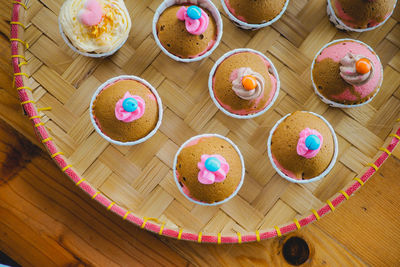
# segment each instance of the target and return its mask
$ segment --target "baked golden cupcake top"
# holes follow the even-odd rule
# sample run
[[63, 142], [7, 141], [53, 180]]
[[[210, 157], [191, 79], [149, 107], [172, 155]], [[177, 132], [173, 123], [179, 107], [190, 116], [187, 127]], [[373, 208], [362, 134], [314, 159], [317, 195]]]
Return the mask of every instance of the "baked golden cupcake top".
[[[158, 38], [165, 49], [176, 56], [183, 58], [192, 58], [197, 57], [207, 52], [214, 44], [217, 37], [217, 28], [215, 20], [212, 15], [208, 10], [194, 6], [184, 5], [175, 5], [166, 9], [160, 16], [156, 26]], [[195, 19], [191, 19], [187, 14], [196, 13], [201, 18]]]
[[158, 105], [156, 97], [148, 87], [141, 83], [135, 80], [123, 79], [109, 85], [102, 90], [97, 96], [93, 103], [92, 113], [97, 125], [104, 134], [114, 140], [122, 142], [130, 142], [138, 140], [149, 134], [155, 127], [158, 121]]
[[189, 143], [182, 149], [177, 157], [176, 170], [176, 175], [179, 182], [183, 189], [184, 193], [195, 200], [202, 202], [209, 203], [220, 202], [232, 195], [235, 191], [240, 183], [242, 178], [242, 163], [239, 154], [229, 142], [221, 138], [212, 136], [213, 137], [200, 137]]
[[286, 0], [259, 0], [255, 1], [241, 0], [225, 0], [225, 3], [227, 3], [228, 8], [238, 19], [251, 24], [259, 24], [267, 22], [275, 18], [281, 12], [284, 7]]
[[[276, 79], [269, 71], [270, 64], [264, 58], [257, 54], [252, 52], [238, 52], [228, 57], [220, 63], [216, 69], [213, 79], [213, 89], [215, 97], [222, 107], [232, 113], [240, 115], [246, 115], [259, 112], [264, 109], [271, 100], [276, 90]], [[254, 88], [245, 88], [247, 85], [245, 80], [248, 76], [254, 81]]]
[[333, 158], [335, 146], [331, 130], [325, 122], [320, 118], [308, 112], [296, 111], [281, 122], [277, 127], [272, 136], [271, 143], [271, 152], [275, 162], [282, 171], [289, 176], [296, 179], [310, 179], [316, 177], [322, 173], [327, 169]]

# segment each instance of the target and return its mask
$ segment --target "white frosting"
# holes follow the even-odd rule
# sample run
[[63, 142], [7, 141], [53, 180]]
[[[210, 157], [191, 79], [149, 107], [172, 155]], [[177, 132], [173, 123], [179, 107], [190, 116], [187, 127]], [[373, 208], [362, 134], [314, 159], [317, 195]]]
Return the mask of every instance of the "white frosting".
[[371, 65], [371, 69], [368, 73], [362, 74], [357, 72], [356, 67], [356, 62], [361, 59], [367, 57], [360, 55], [355, 55], [349, 52], [347, 55], [340, 60], [340, 74], [343, 79], [348, 83], [354, 85], [361, 85], [367, 83], [373, 75], [374, 69], [374, 67], [372, 62], [370, 59]]
[[[264, 91], [264, 87], [265, 81], [262, 75], [258, 73], [253, 71], [252, 69], [247, 67], [245, 67], [237, 69], [237, 74], [236, 78], [232, 80], [232, 88], [236, 94], [238, 96], [243, 99], [248, 100], [252, 100], [258, 98]], [[242, 81], [243, 77], [249, 75], [253, 75], [256, 79], [257, 85], [255, 89], [251, 90], [246, 90], [243, 86]]]
[[79, 11], [83, 8], [85, 1], [79, 0], [66, 0], [60, 10], [59, 19], [63, 30], [65, 34], [74, 46], [78, 49], [85, 52], [105, 53], [114, 50], [124, 42], [128, 37], [131, 26], [131, 19], [123, 1], [124, 0], [97, 0], [101, 3], [103, 10], [103, 14], [105, 15], [99, 25], [90, 27], [81, 24], [78, 18]]

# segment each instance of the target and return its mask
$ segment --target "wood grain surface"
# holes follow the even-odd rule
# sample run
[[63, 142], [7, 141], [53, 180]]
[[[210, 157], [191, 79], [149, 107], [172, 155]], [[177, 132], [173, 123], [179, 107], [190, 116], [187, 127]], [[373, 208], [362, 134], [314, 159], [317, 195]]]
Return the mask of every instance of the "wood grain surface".
[[[288, 266], [282, 254], [282, 246], [288, 238], [295, 235], [305, 239], [310, 249], [310, 256], [304, 265], [313, 266], [396, 266], [400, 265], [400, 208], [398, 204], [400, 188], [400, 147], [397, 147], [393, 155], [370, 181], [347, 202], [319, 221], [288, 236], [260, 242], [240, 245], [212, 245], [183, 242], [151, 234], [121, 219], [93, 201], [81, 191], [55, 166], [36, 139], [29, 121], [24, 116], [12, 85], [12, 70], [10, 65], [9, 32], [10, 4], [2, 1], [0, 7], [0, 118], [0, 222], [0, 249], [24, 266], [77, 266], [81, 265], [96, 266], [188, 266], [192, 265], [203, 266]], [[382, 61], [389, 64], [388, 71], [390, 94], [377, 99], [376, 107], [388, 105], [380, 114], [393, 114], [386, 119], [394, 121], [395, 111], [389, 109], [400, 97], [398, 57], [400, 58], [399, 23], [380, 30], [379, 48], [383, 53]], [[313, 23], [326, 21], [304, 12], [298, 15], [306, 22], [304, 31], [293, 32], [287, 23], [279, 23], [275, 28], [291, 36], [290, 42], [301, 48], [304, 54], [311, 55], [315, 49], [311, 37], [304, 38], [309, 34]], [[348, 150], [342, 164], [351, 164], [352, 169], [362, 168], [364, 162], [362, 158], [355, 163], [349, 159], [360, 157], [359, 150]], [[33, 28], [27, 35], [37, 42], [47, 42], [46, 38], [57, 39], [56, 33], [50, 31], [43, 35]], [[265, 35], [255, 35], [247, 46], [251, 47], [269, 40], [274, 30]], [[39, 8], [43, 3], [51, 10], [58, 10], [58, 1], [32, 1], [37, 3], [33, 8], [39, 7], [37, 12], [49, 12]], [[364, 115], [365, 121], [359, 123], [366, 123], [372, 118], [381, 119], [388, 116], [374, 116], [374, 109], [365, 109], [362, 114], [355, 113], [351, 116]], [[387, 134], [387, 129], [370, 128], [373, 133], [383, 139]], [[285, 212], [285, 204], [278, 201], [273, 212]], [[284, 58], [286, 54], [272, 46], [275, 56]], [[292, 11], [301, 10], [303, 0], [292, 5]], [[345, 120], [339, 123], [341, 131], [347, 131], [348, 127]], [[291, 46], [282, 38], [280, 45], [290, 51]], [[63, 71], [66, 67], [56, 63], [54, 71]], [[339, 181], [351, 173], [337, 172]], [[321, 198], [331, 196], [323, 191], [317, 191]], [[311, 34], [318, 36], [318, 28], [325, 28], [319, 25]], [[286, 77], [298, 80], [287, 70]], [[40, 71], [35, 74], [38, 79], [44, 78]], [[167, 82], [165, 90], [175, 87]], [[45, 25], [47, 21], [35, 21], [39, 25]], [[295, 65], [291, 68], [302, 70], [302, 66]], [[314, 0], [317, 7], [323, 0]], [[399, 20], [398, 8], [394, 17]], [[368, 36], [369, 42], [377, 40]], [[319, 104], [310, 101], [310, 106]], [[138, 73], [144, 70], [130, 70]], [[45, 56], [40, 50], [36, 52]], [[115, 151], [109, 151], [110, 156]], [[146, 11], [147, 16], [152, 16]]]

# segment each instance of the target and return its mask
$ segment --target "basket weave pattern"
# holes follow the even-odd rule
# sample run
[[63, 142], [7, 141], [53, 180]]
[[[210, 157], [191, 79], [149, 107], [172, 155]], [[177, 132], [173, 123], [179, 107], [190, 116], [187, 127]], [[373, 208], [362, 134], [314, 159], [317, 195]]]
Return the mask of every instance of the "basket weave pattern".
[[[223, 13], [224, 35], [222, 42], [210, 58], [191, 64], [176, 63], [160, 52], [152, 37], [150, 23], [155, 10], [161, 1], [125, 1], [133, 21], [133, 29], [127, 42], [114, 56], [104, 59], [93, 59], [74, 54], [62, 40], [58, 32], [57, 17], [62, 1], [46, 1], [30, 0], [28, 6], [19, 0], [14, 2], [11, 24], [12, 59], [14, 71], [14, 82], [27, 117], [31, 120], [38, 138], [45, 146], [62, 171], [68, 175], [75, 184], [108, 209], [138, 226], [162, 235], [199, 242], [234, 243], [257, 241], [281, 235], [302, 227], [333, 211], [368, 180], [391, 154], [400, 139], [399, 123], [393, 126], [400, 113], [400, 12], [398, 7], [393, 16], [377, 31], [359, 34], [338, 32], [330, 23], [326, 15], [326, 2], [319, 0], [297, 0], [290, 4], [286, 14], [273, 26], [254, 32], [238, 30]], [[184, 141], [194, 135], [209, 132], [225, 135], [237, 144], [245, 157], [246, 173], [244, 185], [237, 196], [220, 207], [204, 207], [193, 204], [180, 194], [174, 183], [171, 168], [174, 155]], [[90, 97], [100, 84], [112, 77], [123, 74], [136, 75], [147, 80], [157, 89], [164, 102], [164, 119], [159, 131], [148, 142], [132, 147], [120, 147], [109, 144], [96, 133], [90, 123], [88, 110]], [[296, 110], [309, 110], [323, 115], [333, 126], [338, 136], [340, 150], [337, 164], [329, 175], [321, 181], [305, 185], [292, 184], [281, 178], [274, 172], [266, 154], [266, 142], [269, 131], [279, 118]], [[313, 92], [310, 79], [310, 65], [315, 54], [326, 42], [345, 37], [357, 38], [372, 46], [381, 57], [384, 68], [384, 81], [381, 91], [371, 103], [360, 108], [344, 110], [330, 108], [319, 100]], [[208, 74], [214, 62], [228, 50], [239, 47], [249, 47], [265, 53], [277, 67], [282, 83], [280, 96], [271, 110], [256, 119], [241, 121], [229, 118], [216, 108], [209, 96], [207, 86]], [[221, 11], [220, 1], [213, 1]]]

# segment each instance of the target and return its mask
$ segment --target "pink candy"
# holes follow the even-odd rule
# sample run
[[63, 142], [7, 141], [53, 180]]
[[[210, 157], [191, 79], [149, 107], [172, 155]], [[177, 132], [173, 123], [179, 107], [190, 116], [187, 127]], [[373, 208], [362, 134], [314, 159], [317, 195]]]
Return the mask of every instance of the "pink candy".
[[100, 3], [96, 0], [87, 0], [84, 5], [83, 9], [80, 10], [78, 14], [78, 18], [80, 22], [86, 26], [93, 26], [97, 25], [101, 22], [103, 14], [102, 7]]
[[198, 35], [203, 34], [206, 30], [208, 26], [209, 22], [209, 18], [207, 14], [207, 13], [202, 10], [201, 11], [201, 17], [198, 19], [191, 19], [187, 14], [187, 8], [183, 6], [178, 10], [177, 15], [178, 20], [185, 21], [186, 30], [191, 34], [196, 35]]

